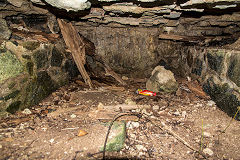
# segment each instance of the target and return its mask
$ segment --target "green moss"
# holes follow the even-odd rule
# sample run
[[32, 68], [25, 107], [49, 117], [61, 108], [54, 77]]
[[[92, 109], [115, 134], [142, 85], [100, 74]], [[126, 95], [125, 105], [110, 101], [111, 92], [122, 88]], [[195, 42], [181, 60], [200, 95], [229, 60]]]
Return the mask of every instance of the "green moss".
[[[106, 151], [117, 151], [121, 150], [124, 146], [124, 144], [126, 136], [126, 126], [125, 122], [114, 122], [113, 127], [112, 125], [112, 130], [117, 130], [119, 131], [117, 136], [112, 139], [109, 141], [108, 142], [106, 146]], [[102, 146], [100, 150], [103, 151], [103, 147]], [[109, 124], [110, 123], [106, 124], [108, 126]]]
[[18, 75], [24, 71], [24, 67], [16, 57], [15, 55], [8, 51], [4, 53], [0, 53], [0, 83], [7, 79], [11, 77], [17, 76]]
[[42, 100], [45, 98], [56, 89], [56, 86], [49, 75], [48, 75], [46, 71], [42, 71], [38, 73], [37, 72], [37, 77], [33, 79], [27, 83], [25, 88], [24, 91], [23, 95], [25, 95], [26, 96], [21, 99], [23, 99], [23, 103], [25, 107], [26, 107], [37, 104]]
[[12, 103], [11, 103], [6, 110], [8, 112], [13, 114], [17, 111], [18, 111], [21, 104], [21, 101], [16, 101]]
[[40, 46], [40, 43], [36, 41], [29, 41], [25, 42], [22, 44], [24, 48], [25, 48], [29, 50], [34, 50]]

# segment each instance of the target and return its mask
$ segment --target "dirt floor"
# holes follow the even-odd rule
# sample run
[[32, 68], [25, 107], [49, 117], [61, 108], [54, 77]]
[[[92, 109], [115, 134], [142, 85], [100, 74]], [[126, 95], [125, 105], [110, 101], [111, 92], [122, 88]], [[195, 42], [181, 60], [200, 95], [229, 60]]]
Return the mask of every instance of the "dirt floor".
[[[27, 110], [21, 111], [4, 119], [0, 119], [0, 159], [62, 159], [66, 160], [75, 159], [102, 159], [102, 152], [99, 152], [99, 148], [103, 146], [108, 127], [101, 125], [107, 121], [111, 121], [114, 115], [103, 111], [103, 114], [98, 114], [103, 106], [114, 106], [119, 104], [132, 105], [146, 105], [151, 107], [144, 109], [134, 109], [130, 111], [141, 115], [141, 118], [131, 116], [125, 117], [126, 127], [126, 136], [124, 148], [116, 152], [106, 152], [107, 159], [147, 159], [170, 160], [192, 160], [203, 159], [240, 160], [240, 122], [235, 120], [231, 121], [232, 118], [228, 116], [215, 105], [202, 91], [200, 86], [195, 82], [188, 81], [183, 79], [179, 79], [180, 87], [176, 94], [158, 94], [154, 97], [138, 95], [134, 92], [139, 88], [144, 88], [146, 80], [142, 79], [134, 80], [128, 79], [128, 87], [118, 87], [109, 82], [104, 82], [93, 81], [97, 89], [89, 89], [79, 80], [75, 80], [69, 85], [63, 87], [53, 93], [41, 103]], [[224, 133], [222, 132], [227, 126], [231, 123]]]

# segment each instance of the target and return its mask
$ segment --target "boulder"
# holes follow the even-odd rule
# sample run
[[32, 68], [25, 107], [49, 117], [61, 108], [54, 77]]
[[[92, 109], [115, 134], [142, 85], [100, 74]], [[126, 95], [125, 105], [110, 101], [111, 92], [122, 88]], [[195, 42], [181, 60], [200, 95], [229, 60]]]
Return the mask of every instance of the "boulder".
[[90, 8], [91, 4], [91, 3], [86, 0], [70, 0], [72, 1], [66, 0], [46, 0], [46, 2], [53, 6], [58, 8], [67, 10], [68, 11], [77, 11], [84, 10]]
[[162, 66], [158, 66], [152, 71], [152, 75], [149, 79], [146, 84], [146, 88], [154, 92], [158, 92], [175, 93], [178, 88], [178, 83], [177, 83], [173, 73], [169, 70], [167, 70]]

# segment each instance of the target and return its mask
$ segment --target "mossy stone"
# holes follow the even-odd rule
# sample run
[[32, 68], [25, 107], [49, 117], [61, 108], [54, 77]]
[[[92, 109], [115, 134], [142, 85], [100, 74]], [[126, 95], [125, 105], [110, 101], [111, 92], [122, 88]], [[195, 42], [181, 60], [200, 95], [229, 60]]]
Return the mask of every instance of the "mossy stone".
[[220, 50], [211, 50], [213, 51], [209, 51], [207, 55], [208, 64], [211, 69], [219, 73], [220, 74], [221, 74], [222, 66], [224, 58], [224, 52]]
[[0, 83], [9, 78], [14, 77], [18, 75], [24, 71], [24, 67], [14, 54], [9, 51], [8, 51], [4, 53], [1, 53], [0, 56]]
[[239, 57], [235, 56], [233, 56], [230, 62], [230, 65], [227, 72], [228, 77], [235, 83], [240, 87], [240, 55]]
[[[109, 140], [108, 141], [106, 145], [106, 151], [120, 151], [124, 146], [126, 135], [126, 124], [123, 120], [122, 122], [114, 122], [112, 128], [113, 131], [114, 129], [117, 133], [117, 135], [111, 139]], [[103, 147], [101, 147], [100, 151], [103, 151]], [[108, 122], [107, 127], [109, 124]]]
[[76, 65], [73, 61], [68, 59], [67, 61], [66, 59], [66, 61], [62, 68], [63, 71], [68, 73], [69, 77], [75, 77], [80, 74], [80, 73]]
[[33, 53], [33, 57], [35, 61], [37, 68], [38, 69], [50, 66], [48, 64], [48, 50], [44, 49], [40, 49], [42, 50], [38, 50]]
[[60, 66], [62, 65], [63, 57], [64, 59], [62, 52], [61, 54], [61, 50], [60, 52], [55, 46], [52, 50], [51, 62], [51, 66], [61, 67]]
[[51, 78], [46, 71], [42, 71], [37, 73], [37, 77], [31, 81], [30, 80], [26, 86], [24, 95], [25, 94], [26, 95], [24, 98], [24, 105], [28, 107], [29, 106], [37, 104], [43, 99], [49, 95], [51, 93], [56, 90], [57, 87], [56, 86]]
[[33, 62], [29, 61], [26, 63], [26, 69], [30, 76], [34, 75], [33, 74], [33, 69], [34, 65]]
[[36, 41], [28, 41], [26, 42], [25, 42], [22, 44], [24, 48], [25, 48], [32, 51], [33, 50], [37, 49], [40, 45], [40, 43]]
[[17, 111], [19, 110], [21, 103], [21, 101], [16, 101], [12, 103], [7, 107], [6, 111], [13, 114]]
[[4, 100], [8, 100], [12, 98], [14, 98], [21, 92], [18, 90], [16, 90], [7, 95], [3, 97]]
[[224, 111], [230, 116], [234, 116], [237, 110], [237, 108], [240, 104], [240, 99], [236, 98], [238, 97], [233, 91], [235, 90], [231, 88], [230, 87], [227, 83], [223, 84], [216, 84], [212, 76], [211, 78], [207, 79], [206, 83], [203, 86], [204, 91], [209, 94], [212, 99], [213, 100], [215, 101], [218, 107]]

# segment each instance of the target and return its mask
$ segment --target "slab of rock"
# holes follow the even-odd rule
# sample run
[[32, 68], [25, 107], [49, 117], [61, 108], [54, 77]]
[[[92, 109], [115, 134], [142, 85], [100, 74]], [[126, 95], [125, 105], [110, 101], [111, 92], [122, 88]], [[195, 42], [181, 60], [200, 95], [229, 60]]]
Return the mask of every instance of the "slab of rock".
[[9, 29], [5, 20], [4, 19], [0, 19], [0, 38], [7, 39], [9, 39], [11, 35], [11, 31]]
[[141, 105], [125, 104], [120, 104], [116, 105], [109, 105], [111, 106], [98, 105], [98, 110], [102, 110], [115, 111], [126, 111], [138, 109], [149, 109], [152, 107], [149, 105]]
[[[120, 151], [124, 146], [126, 135], [126, 123], [124, 122], [114, 122], [109, 135], [106, 147], [106, 151]], [[99, 149], [102, 151], [103, 149], [104, 148]]]
[[91, 4], [91, 3], [86, 0], [70, 0], [72, 1], [66, 0], [46, 0], [46, 2], [53, 6], [58, 8], [67, 10], [68, 11], [75, 11], [84, 10], [90, 8]]
[[158, 66], [152, 71], [152, 75], [148, 81], [147, 80], [146, 87], [147, 89], [152, 91], [155, 92], [160, 92], [173, 93], [177, 91], [178, 87], [178, 83], [177, 83], [173, 73], [169, 70], [167, 70], [162, 66]]

